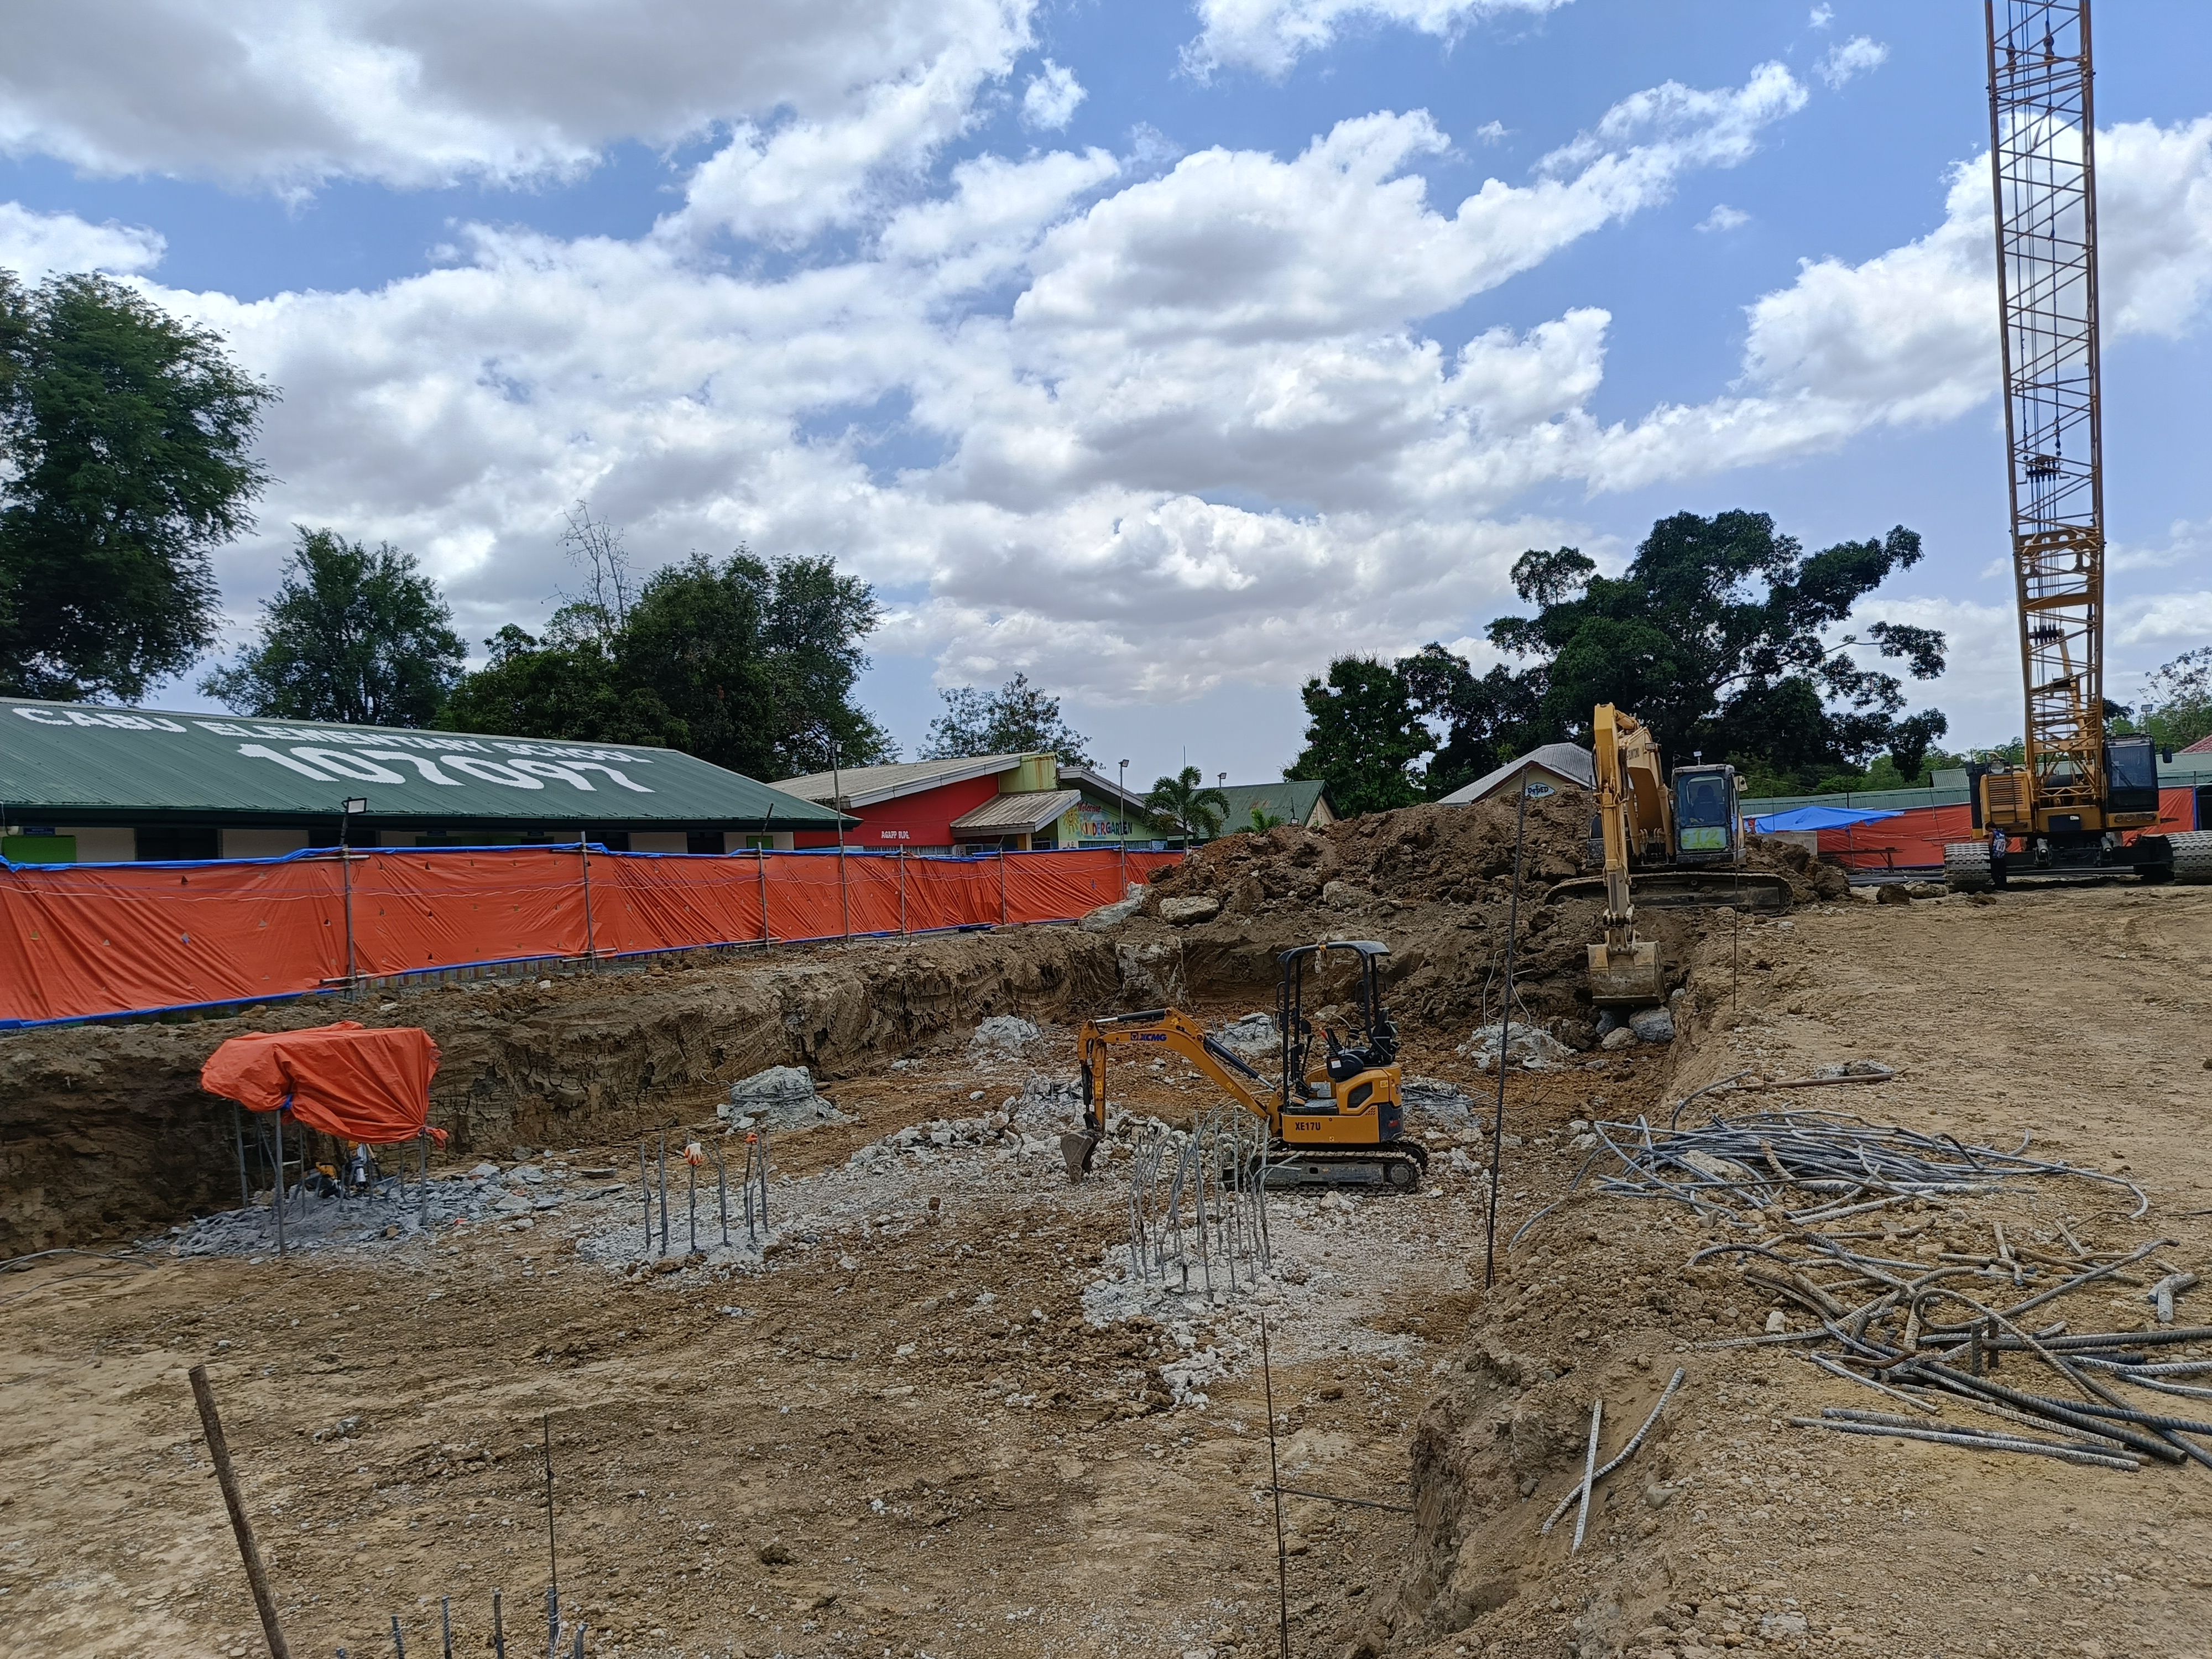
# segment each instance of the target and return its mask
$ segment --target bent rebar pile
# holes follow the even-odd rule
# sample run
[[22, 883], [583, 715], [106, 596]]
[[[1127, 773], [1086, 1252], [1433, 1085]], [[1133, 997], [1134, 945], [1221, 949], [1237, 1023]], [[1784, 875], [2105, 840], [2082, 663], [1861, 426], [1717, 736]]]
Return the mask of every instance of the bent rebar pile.
[[[1619, 1172], [1597, 1175], [1594, 1190], [1621, 1196], [1681, 1201], [1708, 1218], [1742, 1225], [1755, 1225], [1770, 1210], [1782, 1208], [1792, 1226], [1808, 1226], [1890, 1206], [1903, 1199], [1984, 1195], [2014, 1189], [2026, 1178], [2069, 1176], [2117, 1185], [2134, 1195], [2136, 1218], [2146, 1212], [2148, 1200], [2141, 1189], [2122, 1177], [2063, 1163], [2027, 1158], [2027, 1138], [2012, 1153], [1835, 1114], [1776, 1111], [1722, 1118], [1692, 1128], [1654, 1129], [1646, 1120], [1591, 1124], [1599, 1144], [1571, 1183], [1562, 1203], [1608, 1158], [1620, 1162]], [[1556, 1205], [1532, 1215], [1514, 1237], [1516, 1243]]]
[[[2212, 1362], [2172, 1358], [2178, 1346], [2212, 1343], [2212, 1328], [2176, 1325], [2173, 1304], [2197, 1279], [2160, 1254], [2174, 1242], [2159, 1238], [2129, 1250], [2089, 1249], [2063, 1221], [2030, 1237], [2000, 1218], [1974, 1219], [1958, 1201], [2026, 1190], [2032, 1182], [2063, 1177], [2108, 1184], [2130, 1193], [2136, 1220], [2149, 1207], [2142, 1189], [2118, 1175], [2027, 1156], [2027, 1139], [2010, 1152], [1828, 1113], [1764, 1112], [1656, 1130], [1646, 1121], [1593, 1124], [1598, 1145], [1568, 1188], [1685, 1203], [1709, 1226], [1737, 1236], [1696, 1252], [1687, 1265], [1732, 1260], [1747, 1286], [1809, 1317], [1799, 1328], [1703, 1345], [1717, 1348], [1788, 1343], [1820, 1370], [1927, 1414], [1912, 1419], [1835, 1407], [1792, 1423], [1822, 1430], [2044, 1456], [2074, 1464], [2135, 1471], [2142, 1459], [2212, 1465], [2212, 1452], [2188, 1437], [2212, 1437], [2212, 1421], [2172, 1414], [2179, 1374]], [[2111, 1323], [2102, 1303], [2118, 1285], [2142, 1293], [2152, 1324], [2140, 1329], [2074, 1331], [2055, 1316], [2077, 1293], [2097, 1297], [2097, 1324]], [[2041, 1432], [1966, 1428], [1941, 1419], [1947, 1407], [1996, 1418]], [[2131, 1401], [2115, 1383], [2166, 1396]], [[1524, 1223], [1514, 1243], [1553, 1208]]]
[[1139, 1280], [1181, 1291], [1198, 1288], [1208, 1295], [1256, 1282], [1271, 1261], [1263, 1180], [1268, 1146], [1267, 1124], [1237, 1109], [1224, 1109], [1200, 1115], [1190, 1131], [1158, 1130], [1146, 1137], [1133, 1150], [1127, 1201], [1132, 1271]]

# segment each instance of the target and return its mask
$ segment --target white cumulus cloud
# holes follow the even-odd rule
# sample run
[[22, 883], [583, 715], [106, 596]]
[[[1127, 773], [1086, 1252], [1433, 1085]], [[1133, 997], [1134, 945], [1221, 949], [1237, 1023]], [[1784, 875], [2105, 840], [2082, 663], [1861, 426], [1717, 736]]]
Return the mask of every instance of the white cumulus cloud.
[[1694, 228], [1702, 233], [1723, 233], [1738, 228], [1750, 222], [1751, 214], [1725, 204], [1718, 204]]
[[1860, 34], [1832, 47], [1820, 59], [1817, 67], [1820, 78], [1832, 88], [1838, 89], [1859, 75], [1878, 68], [1889, 56], [1888, 46]]
[[1219, 68], [1245, 68], [1272, 77], [1285, 74], [1303, 55], [1328, 48], [1346, 27], [1364, 22], [1409, 27], [1431, 35], [1449, 37], [1482, 17], [1509, 12], [1540, 15], [1567, 3], [1569, 0], [1198, 0], [1201, 32], [1184, 50], [1184, 63], [1190, 71], [1202, 76]]
[[884, 123], [877, 89], [939, 59], [1006, 68], [1027, 42], [1035, 0], [665, 0], [647, 9], [615, 0], [566, 0], [555, 12], [528, 0], [76, 0], [11, 9], [0, 62], [0, 153], [47, 155], [96, 174], [156, 173], [299, 191], [341, 176], [413, 187], [470, 179], [512, 183], [577, 173], [619, 139], [664, 144], [783, 111], [797, 124]]
[[151, 229], [114, 223], [93, 224], [70, 213], [39, 213], [14, 203], [0, 203], [0, 269], [12, 271], [27, 287], [55, 273], [94, 270], [118, 275], [149, 271], [161, 262], [167, 240]]
[[1043, 61], [1041, 72], [1028, 82], [1021, 101], [1024, 123], [1033, 128], [1048, 131], [1063, 130], [1071, 121], [1078, 106], [1088, 94], [1071, 70], [1048, 58]]

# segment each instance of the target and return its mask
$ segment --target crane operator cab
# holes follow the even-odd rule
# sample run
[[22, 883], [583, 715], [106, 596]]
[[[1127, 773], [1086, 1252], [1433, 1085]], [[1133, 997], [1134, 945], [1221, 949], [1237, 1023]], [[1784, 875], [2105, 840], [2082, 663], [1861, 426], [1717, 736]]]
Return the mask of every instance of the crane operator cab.
[[1675, 861], [1685, 865], [1735, 861], [1738, 831], [1738, 795], [1736, 775], [1732, 767], [1724, 764], [1676, 767], [1672, 773]]

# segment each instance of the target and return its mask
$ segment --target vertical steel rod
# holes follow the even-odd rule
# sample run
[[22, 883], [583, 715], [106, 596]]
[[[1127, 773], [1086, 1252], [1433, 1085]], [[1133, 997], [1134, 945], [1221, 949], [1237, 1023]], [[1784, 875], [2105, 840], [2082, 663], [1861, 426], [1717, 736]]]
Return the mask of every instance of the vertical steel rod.
[[664, 1129], [659, 1134], [658, 1152], [659, 1224], [659, 1253], [665, 1256], [668, 1248], [668, 1200], [665, 1153], [665, 1133]]
[[503, 1592], [495, 1589], [493, 1594], [494, 1621], [493, 1644], [495, 1659], [507, 1659], [504, 1640], [502, 1602]]
[[1259, 1317], [1270, 1457], [1270, 1486], [1277, 1545], [1279, 1589], [1279, 1612], [1281, 1638], [1281, 1659], [1290, 1659], [1287, 1603], [1287, 1553], [1284, 1526], [1276, 1439], [1275, 1414], [1273, 1408], [1271, 1363], [1269, 1356], [1267, 1318], [1263, 1312]]
[[272, 1206], [275, 1212], [276, 1237], [280, 1259], [288, 1253], [284, 1219], [284, 1209], [286, 1200], [283, 1127], [283, 1109], [281, 1104], [275, 1113], [276, 1177]]
[[1527, 797], [1525, 776], [1517, 799], [1514, 874], [1509, 901], [1509, 919], [1504, 958], [1504, 985], [1498, 1057], [1498, 1083], [1492, 1146], [1492, 1163], [1486, 1231], [1485, 1288], [1494, 1285], [1494, 1248], [1500, 1180], [1506, 1079], [1513, 996], [1514, 957], [1517, 928], [1517, 900], [1522, 880]]

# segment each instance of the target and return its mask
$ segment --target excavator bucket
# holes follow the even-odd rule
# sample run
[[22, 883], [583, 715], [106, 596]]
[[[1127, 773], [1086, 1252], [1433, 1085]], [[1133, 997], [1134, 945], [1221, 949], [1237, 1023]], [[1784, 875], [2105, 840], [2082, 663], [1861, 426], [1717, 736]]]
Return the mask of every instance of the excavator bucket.
[[1060, 1146], [1072, 1183], [1080, 1184], [1090, 1169], [1099, 1139], [1097, 1133], [1087, 1130], [1082, 1133], [1066, 1133], [1060, 1136]]
[[1644, 939], [1617, 951], [1602, 944], [1587, 946], [1588, 974], [1593, 1004], [1600, 1006], [1657, 1005], [1666, 1000], [1656, 942]]

